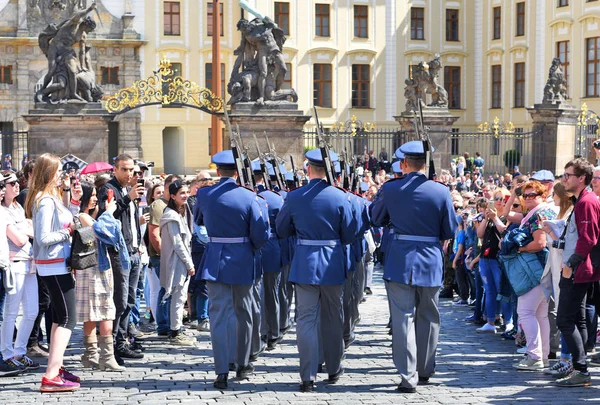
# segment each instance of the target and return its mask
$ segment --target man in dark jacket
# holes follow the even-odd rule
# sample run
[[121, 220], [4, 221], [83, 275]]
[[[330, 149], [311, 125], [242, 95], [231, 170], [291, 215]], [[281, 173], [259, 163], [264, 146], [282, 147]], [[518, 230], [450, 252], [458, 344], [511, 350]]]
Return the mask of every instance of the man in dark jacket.
[[[574, 371], [566, 377], [558, 380], [556, 385], [568, 387], [591, 385], [591, 377], [587, 369], [586, 356], [584, 348], [588, 332], [586, 328], [585, 311], [586, 295], [591, 284], [600, 280], [600, 269], [591, 254], [597, 244], [600, 233], [600, 202], [594, 193], [587, 190], [593, 176], [594, 169], [591, 163], [582, 158], [577, 158], [567, 163], [562, 180], [567, 192], [572, 193], [575, 204], [573, 211], [567, 222], [567, 229], [564, 235], [563, 265], [561, 278], [559, 283], [560, 293], [557, 317], [557, 324], [571, 353]], [[559, 247], [558, 241], [554, 241], [555, 247]]]
[[116, 317], [114, 322], [113, 331], [116, 347], [115, 356], [119, 362], [120, 358], [143, 358], [143, 354], [134, 352], [129, 345], [127, 339], [130, 313], [136, 302], [136, 292], [141, 266], [139, 247], [142, 242], [138, 213], [139, 211], [136, 200], [145, 192], [143, 185], [138, 184], [134, 187], [128, 188], [134, 173], [134, 160], [129, 154], [120, 154], [115, 160], [114, 177], [98, 191], [99, 216], [105, 211], [109, 191], [111, 189], [117, 204], [117, 208], [113, 215], [121, 222], [121, 228], [130, 258], [131, 268], [128, 272], [122, 266], [118, 253], [113, 250], [109, 249], [109, 253], [114, 280], [114, 299], [116, 310]]

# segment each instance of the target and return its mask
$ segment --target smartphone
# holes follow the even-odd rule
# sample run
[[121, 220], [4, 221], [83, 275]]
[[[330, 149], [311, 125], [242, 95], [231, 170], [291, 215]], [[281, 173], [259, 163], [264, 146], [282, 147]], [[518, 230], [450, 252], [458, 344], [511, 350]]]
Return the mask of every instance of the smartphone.
[[516, 196], [521, 196], [522, 194], [522, 189], [520, 186], [516, 188], [515, 191]]
[[109, 203], [113, 200], [114, 196], [114, 190], [110, 189], [108, 189], [107, 192], [107, 203]]
[[149, 206], [145, 206], [144, 208], [143, 206], [142, 213], [144, 215], [149, 214], [150, 210], [150, 207]]
[[142, 179], [138, 179], [137, 182], [138, 185], [143, 187], [145, 185], [145, 181], [142, 177]]

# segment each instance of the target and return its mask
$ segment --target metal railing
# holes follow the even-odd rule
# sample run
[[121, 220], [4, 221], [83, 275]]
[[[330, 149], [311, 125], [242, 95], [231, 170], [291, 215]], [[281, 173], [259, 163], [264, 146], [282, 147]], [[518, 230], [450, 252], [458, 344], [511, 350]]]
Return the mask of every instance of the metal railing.
[[3, 163], [4, 161], [4, 155], [10, 154], [12, 158], [12, 168], [16, 171], [22, 169], [22, 161], [25, 154], [29, 152], [29, 135], [28, 131], [6, 132], [0, 132], [0, 152]]

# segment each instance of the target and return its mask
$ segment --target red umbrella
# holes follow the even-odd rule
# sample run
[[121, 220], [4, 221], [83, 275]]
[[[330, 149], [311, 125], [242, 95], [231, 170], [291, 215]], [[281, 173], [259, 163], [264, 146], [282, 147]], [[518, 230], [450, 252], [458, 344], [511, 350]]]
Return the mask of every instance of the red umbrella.
[[113, 166], [108, 163], [104, 162], [95, 162], [88, 164], [81, 172], [81, 174], [89, 174], [112, 170]]

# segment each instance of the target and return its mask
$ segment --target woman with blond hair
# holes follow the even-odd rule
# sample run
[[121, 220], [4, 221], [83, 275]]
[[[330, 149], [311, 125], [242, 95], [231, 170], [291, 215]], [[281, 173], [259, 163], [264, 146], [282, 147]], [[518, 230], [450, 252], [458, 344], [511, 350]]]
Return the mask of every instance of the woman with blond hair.
[[77, 185], [71, 188], [72, 197], [69, 208], [64, 205], [61, 198], [60, 189], [63, 184], [61, 177], [62, 173], [60, 160], [57, 156], [46, 153], [37, 158], [33, 172], [29, 191], [25, 205], [26, 216], [32, 219], [34, 231], [33, 248], [33, 255], [38, 274], [49, 291], [53, 314], [53, 320], [47, 370], [42, 378], [41, 392], [73, 391], [79, 388], [79, 378], [65, 370], [63, 363], [64, 354], [77, 320], [75, 306], [75, 281], [70, 269], [71, 237], [75, 228], [72, 215], [78, 212], [81, 195], [81, 187]]

